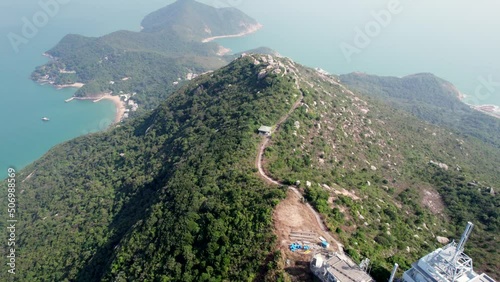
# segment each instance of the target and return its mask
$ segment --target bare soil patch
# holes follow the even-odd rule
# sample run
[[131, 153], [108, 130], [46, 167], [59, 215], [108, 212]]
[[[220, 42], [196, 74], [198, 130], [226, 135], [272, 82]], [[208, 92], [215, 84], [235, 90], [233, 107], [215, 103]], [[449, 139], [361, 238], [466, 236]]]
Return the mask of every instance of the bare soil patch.
[[442, 201], [441, 197], [438, 192], [437, 192], [431, 188], [424, 188], [421, 193], [422, 193], [422, 204], [426, 207], [433, 213], [437, 215], [439, 215], [443, 214], [444, 210], [444, 204]]
[[[290, 240], [290, 235], [292, 231], [314, 232], [319, 236], [327, 237], [318, 224], [314, 214], [310, 210], [301, 200], [299, 196], [292, 191], [288, 191], [287, 198], [280, 203], [276, 208], [274, 212], [273, 219], [276, 234], [278, 238], [278, 244], [277, 248], [281, 250], [285, 261], [285, 269], [293, 281], [313, 281], [313, 275], [310, 271], [309, 264], [314, 251], [306, 254], [302, 251], [290, 252], [289, 245], [294, 241]], [[336, 245], [331, 242], [329, 251], [336, 250]], [[315, 240], [311, 245], [318, 244]]]

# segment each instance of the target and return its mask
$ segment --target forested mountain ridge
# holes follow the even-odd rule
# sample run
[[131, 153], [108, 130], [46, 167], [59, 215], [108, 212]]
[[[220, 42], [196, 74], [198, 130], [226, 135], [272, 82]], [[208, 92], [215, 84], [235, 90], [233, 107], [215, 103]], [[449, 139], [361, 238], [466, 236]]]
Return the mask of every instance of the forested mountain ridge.
[[[303, 83], [304, 105], [292, 114], [266, 150], [264, 163], [269, 174], [275, 179], [291, 184], [299, 181], [306, 197], [324, 217], [327, 224], [337, 235], [346, 246], [346, 250], [357, 262], [366, 257], [372, 260], [372, 275], [379, 281], [386, 281], [393, 262], [401, 265], [400, 272], [409, 268], [412, 262], [439, 246], [436, 236], [458, 239], [467, 221], [473, 221], [476, 226], [466, 250], [474, 259], [476, 269], [487, 272], [494, 277], [499, 278], [500, 258], [497, 251], [500, 247], [500, 241], [497, 235], [500, 230], [500, 203], [497, 191], [500, 180], [500, 151], [490, 139], [480, 137], [495, 134], [495, 123], [490, 123], [491, 117], [478, 112], [477, 119], [485, 124], [482, 128], [465, 127], [463, 133], [445, 125], [435, 126], [421, 118], [406, 112], [388, 99], [373, 98], [374, 94], [382, 90], [394, 93], [401, 91], [400, 83], [387, 81], [383, 86], [368, 88], [364, 92], [351, 91], [339, 77], [329, 76], [298, 66], [299, 72], [307, 83]], [[450, 85], [431, 75], [424, 75], [413, 80], [413, 95], [428, 93], [437, 97], [450, 95]], [[441, 106], [443, 112], [448, 110], [446, 106]], [[463, 118], [459, 114], [453, 118]]]
[[259, 23], [242, 12], [235, 8], [230, 7], [222, 8], [216, 8], [191, 0], [181, 0], [169, 6], [152, 13], [145, 17], [141, 24], [145, 32], [156, 32], [166, 30], [172, 30], [186, 38], [199, 41], [210, 37], [219, 36], [235, 35], [246, 32], [253, 29], [259, 28]]
[[[268, 185], [258, 177], [254, 162], [261, 138], [255, 131], [262, 125], [273, 125], [288, 112], [297, 99], [303, 95], [302, 104], [287, 119], [266, 150], [264, 166], [272, 177], [286, 183], [300, 182], [305, 198], [323, 215], [326, 223], [346, 247], [347, 252], [357, 261], [368, 256], [373, 262], [372, 275], [384, 282], [392, 263], [397, 262], [403, 271], [419, 257], [438, 246], [435, 236], [457, 238], [465, 221], [474, 221], [476, 227], [466, 251], [475, 259], [476, 267], [493, 275], [499, 264], [499, 197], [491, 187], [499, 183], [500, 153], [494, 146], [472, 136], [463, 137], [445, 128], [433, 126], [376, 99], [353, 92], [341, 84], [337, 77], [327, 76], [283, 58], [259, 55], [246, 55], [220, 70], [197, 78], [174, 93], [154, 111], [105, 132], [84, 136], [58, 146], [19, 174], [19, 249], [18, 280], [30, 281], [262, 281], [267, 270], [273, 270], [267, 281], [286, 279], [286, 270], [280, 273], [271, 259], [281, 259], [274, 251], [276, 244], [271, 225], [273, 208], [285, 195], [283, 188]], [[422, 79], [418, 87], [435, 87]]]
[[84, 136], [58, 146], [20, 173], [18, 188], [24, 201], [19, 201], [19, 257], [16, 279], [25, 281], [248, 281], [264, 270], [266, 257], [272, 253], [273, 239], [271, 228], [272, 209], [285, 194], [279, 187], [270, 187], [261, 181], [255, 173], [254, 160], [260, 138], [254, 133], [261, 124], [272, 124], [290, 109], [291, 101], [300, 95], [292, 77], [269, 73], [266, 78], [258, 78], [265, 65], [256, 65], [251, 58], [243, 58], [216, 72], [202, 76], [173, 94], [155, 111], [106, 132]]
[[136, 94], [133, 98], [140, 104], [142, 109], [154, 109], [174, 90], [194, 76], [227, 65], [234, 57], [225, 55], [227, 51], [218, 44], [211, 42], [202, 43], [203, 39], [217, 35], [232, 35], [248, 31], [258, 26], [257, 22], [240, 11], [230, 8], [215, 8], [190, 0], [180, 0], [146, 17], [143, 23], [145, 28], [141, 32], [119, 31], [97, 38], [74, 35], [67, 35], [53, 48], [45, 53], [52, 58], [50, 62], [37, 68], [31, 78], [41, 83], [49, 83], [55, 85], [70, 85], [76, 83], [84, 83], [84, 87], [77, 91], [76, 96], [91, 96], [112, 92], [116, 95], [120, 93]]
[[[351, 88], [370, 96], [379, 98], [392, 105], [410, 113], [426, 121], [439, 126], [443, 126], [452, 129], [457, 132], [476, 137], [489, 143], [500, 149], [500, 119], [486, 115], [461, 102], [459, 98], [460, 92], [450, 83], [431, 74], [418, 74], [407, 76], [402, 78], [390, 77], [384, 77], [359, 73], [353, 73], [346, 75], [340, 75], [342, 82]], [[420, 87], [423, 82], [427, 87], [424, 88]]]

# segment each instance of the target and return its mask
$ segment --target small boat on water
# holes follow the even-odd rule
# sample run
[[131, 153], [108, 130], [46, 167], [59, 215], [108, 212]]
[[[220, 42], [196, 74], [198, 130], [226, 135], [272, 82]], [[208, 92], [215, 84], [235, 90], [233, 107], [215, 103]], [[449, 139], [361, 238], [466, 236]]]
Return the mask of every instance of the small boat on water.
[[43, 116], [42, 121], [49, 121], [50, 119], [46, 117], [44, 117]]

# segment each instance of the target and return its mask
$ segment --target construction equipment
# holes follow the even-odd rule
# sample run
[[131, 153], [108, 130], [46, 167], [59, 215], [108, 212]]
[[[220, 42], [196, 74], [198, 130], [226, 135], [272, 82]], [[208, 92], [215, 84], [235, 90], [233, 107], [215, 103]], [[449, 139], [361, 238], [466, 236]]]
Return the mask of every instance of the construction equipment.
[[289, 247], [292, 252], [294, 252], [303, 248], [302, 247], [299, 243], [292, 243]]
[[311, 247], [308, 245], [303, 245], [299, 244], [301, 243], [295, 242], [291, 244], [290, 245], [289, 247], [292, 252], [299, 250], [309, 251], [310, 253]]

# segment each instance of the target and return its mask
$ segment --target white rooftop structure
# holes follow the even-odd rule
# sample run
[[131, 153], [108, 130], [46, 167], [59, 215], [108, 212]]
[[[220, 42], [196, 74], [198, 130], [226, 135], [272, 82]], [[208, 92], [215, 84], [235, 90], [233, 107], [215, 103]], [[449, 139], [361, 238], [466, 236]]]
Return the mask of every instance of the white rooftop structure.
[[338, 253], [334, 253], [330, 258], [326, 259], [320, 254], [314, 256], [310, 266], [311, 270], [321, 281], [326, 282], [375, 282], [375, 280], [362, 269], [347, 257]]
[[473, 227], [473, 224], [469, 222], [465, 230], [459, 243], [452, 242], [442, 248], [440, 248], [422, 258], [417, 262], [412, 265], [412, 268], [404, 273], [403, 278], [403, 282], [497, 282], [485, 274], [478, 274], [473, 269], [473, 260], [463, 252], [465, 243], [469, 237]]
[[268, 126], [261, 126], [258, 130], [260, 134], [266, 135], [270, 135], [272, 131], [272, 127]]

